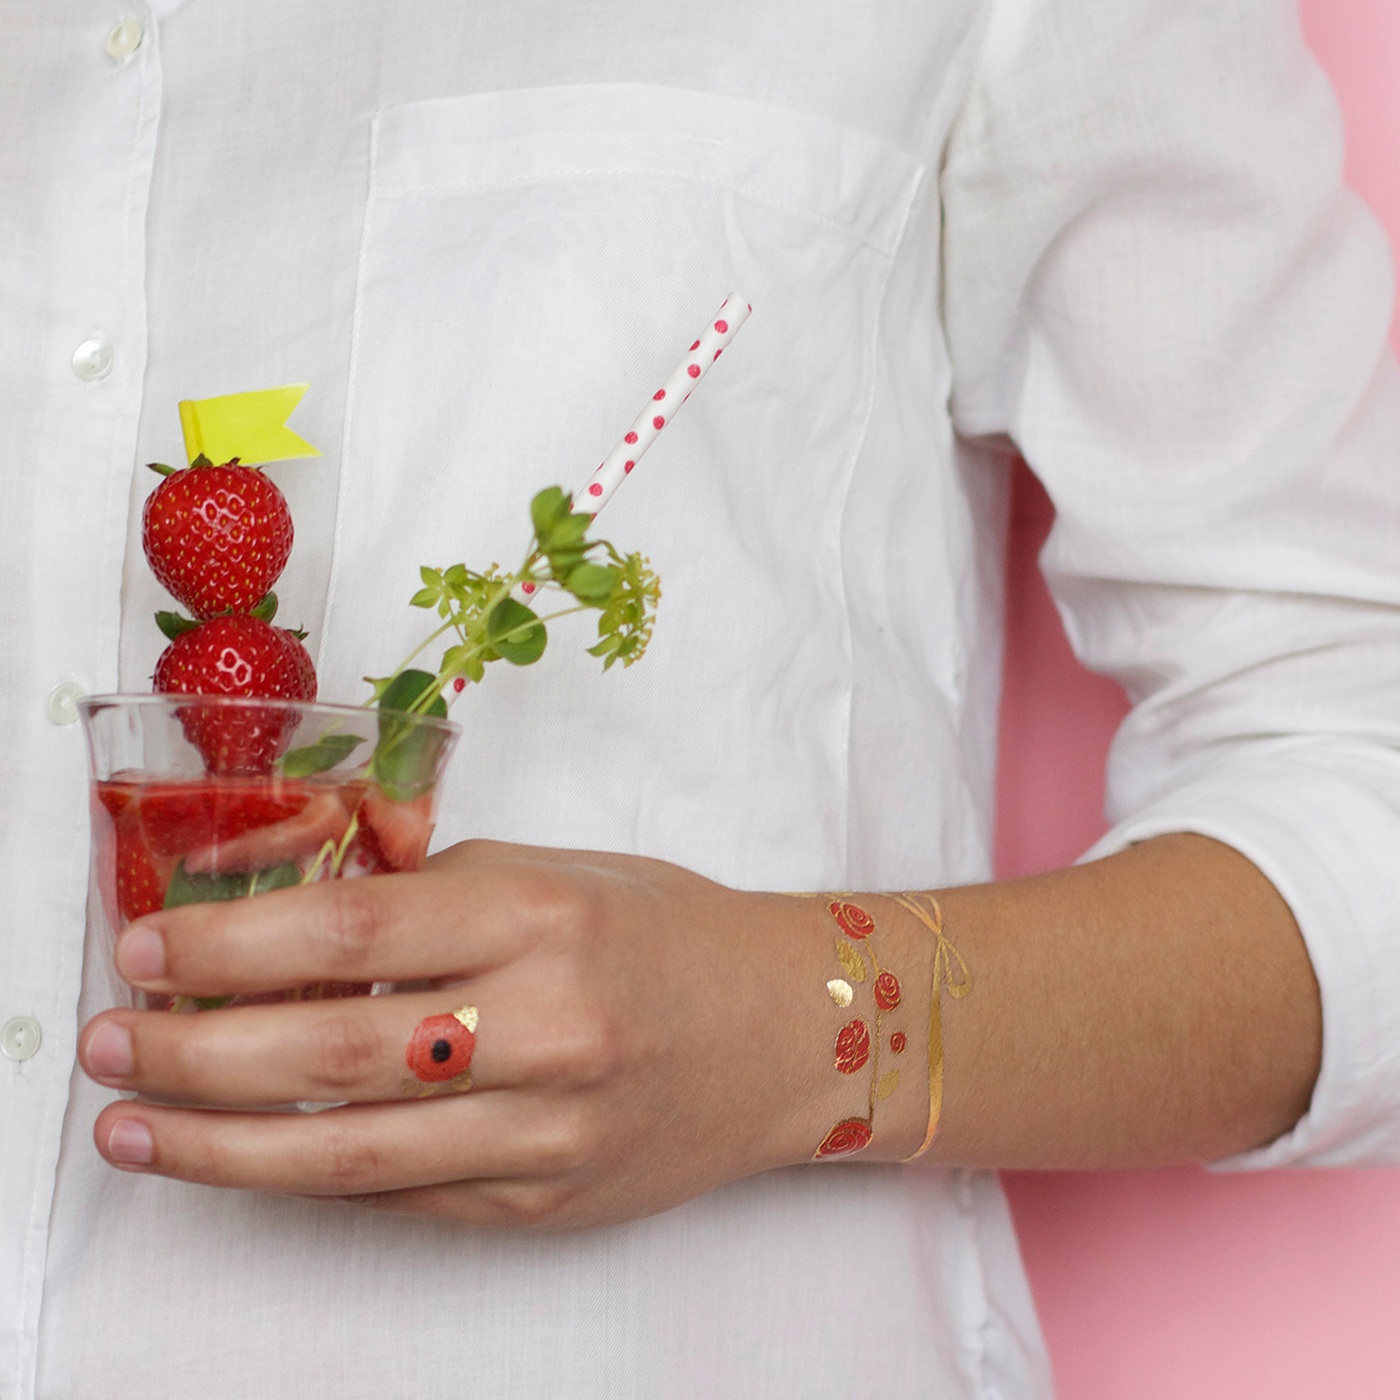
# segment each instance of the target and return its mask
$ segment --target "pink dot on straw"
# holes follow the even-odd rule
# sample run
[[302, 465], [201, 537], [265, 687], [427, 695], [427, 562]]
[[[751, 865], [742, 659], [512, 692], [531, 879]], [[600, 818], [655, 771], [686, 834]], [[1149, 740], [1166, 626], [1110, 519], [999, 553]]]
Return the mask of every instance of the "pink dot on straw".
[[653, 420], [653, 427], [659, 430], [664, 427], [665, 421], [663, 416], [658, 415]]
[[589, 488], [589, 494], [596, 497], [601, 495], [603, 491], [601, 484], [594, 482]]
[[535, 591], [536, 585], [531, 582], [527, 582], [522, 585], [522, 591], [527, 594], [531, 594]]
[[629, 460], [624, 463], [624, 473], [630, 473], [635, 465], [635, 461]]
[[692, 352], [696, 349], [699, 348], [700, 342], [698, 339], [690, 348]]
[[465, 689], [466, 681], [464, 677], [459, 676], [454, 680], [453, 687], [455, 692], [460, 694]]
[[638, 439], [636, 432], [628, 432], [625, 436], [624, 441], [629, 444], [635, 444]]
[[713, 358], [715, 361], [719, 358], [722, 353], [722, 349], [720, 349], [715, 351]]
[[688, 368], [688, 375], [693, 378], [698, 378], [701, 372], [700, 367], [692, 363]]
[[666, 396], [666, 391], [663, 389], [656, 392], [653, 397], [655, 401], [663, 400]]
[[726, 333], [729, 328], [727, 321], [721, 319], [721, 320], [716, 321], [714, 326], [715, 330], [722, 334]]

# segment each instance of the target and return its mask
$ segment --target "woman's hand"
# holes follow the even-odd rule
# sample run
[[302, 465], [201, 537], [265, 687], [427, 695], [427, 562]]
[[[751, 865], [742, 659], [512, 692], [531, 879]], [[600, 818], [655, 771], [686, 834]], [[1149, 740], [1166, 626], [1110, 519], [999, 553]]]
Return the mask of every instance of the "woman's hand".
[[[833, 1041], [850, 1014], [827, 989], [840, 933], [821, 901], [734, 892], [675, 866], [647, 859], [470, 842], [433, 857], [424, 873], [342, 881], [154, 914], [129, 927], [117, 945], [118, 968], [132, 984], [152, 992], [201, 996], [268, 991], [322, 981], [392, 981], [421, 988], [388, 996], [242, 1007], [187, 1015], [117, 1009], [93, 1019], [80, 1039], [83, 1068], [101, 1083], [192, 1108], [122, 1100], [104, 1109], [94, 1128], [98, 1148], [114, 1165], [212, 1185], [342, 1198], [479, 1224], [566, 1229], [659, 1212], [734, 1178], [809, 1159], [834, 1124], [865, 1110], [865, 1079], [834, 1070]], [[410, 1037], [422, 1019], [472, 1005], [479, 1015], [469, 1093], [421, 1082], [405, 1062]], [[920, 1146], [927, 1116], [925, 1065], [909, 1064], [908, 1088], [880, 1105], [876, 1136], [861, 1158], [898, 1160]], [[350, 1102], [311, 1115], [249, 1111], [298, 1100]], [[928, 967], [913, 921], [901, 931], [909, 957]], [[911, 1006], [909, 1044], [919, 1046], [917, 1015]]]

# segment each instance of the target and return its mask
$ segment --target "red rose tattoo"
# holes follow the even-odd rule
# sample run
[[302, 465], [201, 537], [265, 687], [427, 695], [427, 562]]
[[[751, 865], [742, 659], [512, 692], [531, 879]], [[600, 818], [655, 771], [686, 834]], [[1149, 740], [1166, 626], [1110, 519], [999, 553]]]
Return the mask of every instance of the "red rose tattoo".
[[428, 1083], [442, 1083], [469, 1070], [476, 1043], [474, 1031], [476, 1017], [475, 1008], [465, 1008], [460, 1012], [426, 1017], [415, 1029], [408, 1043], [405, 1060], [409, 1070], [421, 1081]]
[[850, 1119], [840, 1123], [831, 1129], [814, 1155], [814, 1160], [853, 1154], [862, 1150], [870, 1143], [873, 1133], [871, 1125], [863, 1119]]
[[865, 940], [874, 932], [875, 923], [872, 917], [863, 909], [855, 904], [838, 901], [831, 901], [828, 906], [829, 911], [844, 933], [855, 940]]
[[905, 1051], [907, 1044], [907, 1038], [904, 1032], [897, 1032], [891, 1036], [890, 1047], [891, 1051], [896, 1054], [901, 1054]]
[[835, 1068], [841, 1073], [854, 1074], [864, 1067], [870, 1058], [871, 1044], [869, 1028], [864, 1020], [856, 1018], [841, 1029], [837, 1036], [835, 1050]]
[[882, 971], [876, 979], [873, 990], [876, 1003], [881, 1011], [889, 1011], [898, 1007], [901, 997], [899, 980], [892, 972]]

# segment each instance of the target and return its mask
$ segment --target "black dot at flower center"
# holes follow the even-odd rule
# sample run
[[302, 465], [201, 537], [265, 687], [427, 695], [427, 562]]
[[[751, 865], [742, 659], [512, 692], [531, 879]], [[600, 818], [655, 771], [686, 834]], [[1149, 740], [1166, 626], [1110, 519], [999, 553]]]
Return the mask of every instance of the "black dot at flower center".
[[430, 1052], [432, 1060], [437, 1063], [443, 1063], [450, 1059], [452, 1052], [452, 1045], [446, 1038], [439, 1038], [433, 1042]]

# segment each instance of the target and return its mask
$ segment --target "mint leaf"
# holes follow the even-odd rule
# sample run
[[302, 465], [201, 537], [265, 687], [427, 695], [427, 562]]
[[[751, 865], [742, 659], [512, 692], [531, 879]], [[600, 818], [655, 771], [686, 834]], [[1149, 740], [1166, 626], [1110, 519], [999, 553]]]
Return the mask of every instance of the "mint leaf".
[[[436, 687], [436, 677], [422, 670], [406, 669], [391, 680], [378, 696], [378, 705], [381, 710], [419, 710], [419, 701], [429, 691]], [[422, 712], [440, 717], [446, 717], [447, 710], [446, 704], [440, 694]], [[381, 733], [384, 722], [381, 716]]]
[[[379, 701], [379, 737], [369, 770], [392, 801], [409, 800], [429, 790], [435, 778], [438, 756], [447, 736], [441, 729], [420, 724], [395, 712], [412, 710], [441, 718], [447, 715], [446, 701], [437, 691], [437, 677], [422, 671], [409, 669], [400, 673], [381, 694]], [[425, 709], [417, 707], [420, 700], [431, 692], [434, 698]]]
[[200, 902], [225, 902], [266, 892], [271, 890], [299, 885], [301, 881], [301, 870], [296, 861], [289, 861], [267, 870], [216, 873], [188, 872], [182, 859], [172, 874], [167, 890], [163, 907], [169, 909]]
[[493, 648], [502, 658], [515, 665], [527, 665], [536, 662], [545, 649], [547, 641], [546, 629], [532, 609], [507, 595], [492, 609], [487, 621], [487, 634]]
[[570, 504], [569, 498], [558, 485], [548, 487], [536, 494], [531, 503], [531, 518], [537, 535], [543, 544], [554, 522], [560, 517], [568, 513]]
[[618, 569], [583, 561], [571, 570], [564, 585], [581, 602], [601, 605], [612, 593]]
[[339, 733], [325, 734], [314, 744], [289, 751], [275, 765], [285, 776], [293, 778], [305, 777], [326, 771], [334, 767], [365, 740], [362, 736]]

